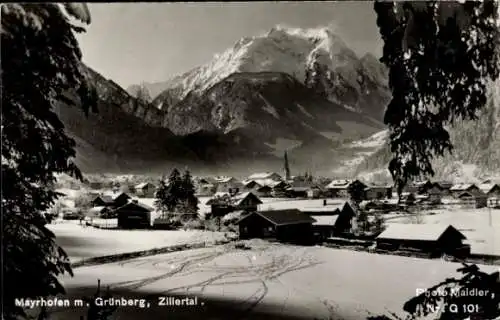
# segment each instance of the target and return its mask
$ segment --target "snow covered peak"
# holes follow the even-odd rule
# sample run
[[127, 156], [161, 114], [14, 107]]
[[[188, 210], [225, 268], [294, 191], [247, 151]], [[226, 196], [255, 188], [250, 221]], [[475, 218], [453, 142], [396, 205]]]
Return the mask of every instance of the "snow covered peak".
[[256, 36], [243, 38], [236, 42], [234, 46], [219, 54], [216, 54], [210, 62], [191, 71], [184, 75], [175, 77], [175, 81], [170, 81], [165, 89], [179, 89], [181, 93], [179, 98], [183, 98], [191, 91], [200, 93], [208, 89], [221, 80], [236, 72], [283, 72], [295, 77], [299, 81], [304, 82], [306, 70], [313, 62], [317, 61], [325, 65], [331, 70], [348, 65], [357, 65], [359, 60], [355, 53], [346, 45], [344, 41], [331, 30], [325, 27], [306, 29], [287, 27], [278, 25], [267, 32]]

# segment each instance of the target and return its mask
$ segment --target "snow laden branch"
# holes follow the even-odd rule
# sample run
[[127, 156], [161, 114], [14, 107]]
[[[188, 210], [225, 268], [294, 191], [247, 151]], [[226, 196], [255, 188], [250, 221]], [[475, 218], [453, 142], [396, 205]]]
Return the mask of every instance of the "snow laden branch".
[[476, 119], [478, 112], [486, 105], [488, 85], [499, 76], [499, 55], [500, 33], [498, 23], [498, 2], [491, 1], [441, 2], [436, 1], [416, 2], [376, 2], [374, 6], [377, 16], [377, 22], [384, 44], [382, 61], [389, 69], [389, 84], [392, 91], [392, 99], [387, 107], [384, 121], [390, 128], [390, 142], [393, 155], [389, 168], [396, 183], [400, 188], [413, 178], [423, 175], [434, 175], [431, 160], [452, 151], [453, 147], [446, 126], [453, 123], [456, 119]]

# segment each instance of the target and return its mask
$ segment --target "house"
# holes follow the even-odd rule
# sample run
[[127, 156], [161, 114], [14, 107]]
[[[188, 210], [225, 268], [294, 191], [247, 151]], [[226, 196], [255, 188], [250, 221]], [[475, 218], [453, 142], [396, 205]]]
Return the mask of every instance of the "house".
[[482, 183], [484, 184], [480, 184], [478, 187], [483, 193], [487, 195], [487, 197], [500, 197], [500, 185], [495, 183]]
[[368, 200], [374, 200], [387, 198], [391, 198], [392, 196], [392, 187], [388, 186], [381, 186], [371, 185], [367, 187], [366, 187], [364, 191], [365, 191], [365, 199]]
[[295, 198], [307, 198], [308, 196], [308, 191], [311, 187], [312, 183], [304, 181], [292, 181], [286, 189], [285, 192], [288, 197]]
[[322, 189], [318, 186], [312, 186], [308, 188], [307, 193], [307, 198], [316, 199], [320, 198], [320, 197], [322, 193]]
[[440, 204], [443, 196], [443, 190], [440, 185], [435, 183], [432, 187], [426, 190], [425, 193], [428, 197], [428, 202], [431, 204]]
[[252, 192], [252, 191], [256, 192], [257, 190], [258, 189], [263, 186], [255, 181], [256, 180], [246, 180], [244, 181], [243, 182], [243, 192]]
[[451, 194], [450, 188], [454, 185], [452, 182], [446, 181], [437, 181], [433, 183], [435, 184], [434, 185], [439, 187], [441, 190], [442, 196], [447, 196]]
[[92, 206], [94, 207], [103, 206], [116, 208], [124, 205], [128, 203], [129, 199], [131, 199], [131, 197], [127, 194], [122, 192], [112, 193], [107, 192], [109, 193], [104, 193], [99, 195], [91, 201]]
[[339, 215], [323, 216], [314, 216], [313, 214], [312, 218], [317, 221], [315, 221], [312, 226], [313, 230], [314, 237], [318, 240], [323, 240], [335, 236], [336, 222], [338, 219]]
[[102, 207], [104, 206], [109, 207], [113, 206], [114, 203], [112, 198], [111, 196], [107, 196], [100, 194], [101, 195], [98, 195], [91, 201], [91, 205], [94, 207]]
[[147, 205], [136, 200], [134, 200], [114, 210], [114, 214], [118, 217], [118, 228], [129, 229], [143, 228], [147, 228], [151, 227], [151, 217], [153, 210], [155, 209]]
[[238, 222], [240, 239], [250, 239], [254, 238], [269, 239], [273, 239], [284, 242], [301, 243], [309, 243], [313, 240], [312, 225], [316, 220], [296, 209], [282, 210], [253, 212], [241, 218]]
[[271, 195], [274, 197], [285, 197], [286, 195], [286, 189], [288, 186], [288, 184], [286, 182], [282, 181], [274, 181], [274, 182], [269, 184], [269, 185], [272, 189]]
[[456, 256], [462, 256], [467, 255], [470, 251], [463, 242], [466, 238], [463, 234], [451, 225], [435, 224], [389, 224], [386, 229], [376, 239], [376, 244], [378, 248], [395, 250], [400, 249], [404, 249], [417, 250], [431, 254], [435, 256], [441, 256], [443, 253]]
[[272, 193], [273, 190], [271, 186], [267, 185], [265, 185], [256, 189], [255, 192], [258, 197], [271, 197]]
[[356, 188], [360, 188], [360, 190], [364, 190], [367, 186], [365, 184], [358, 180], [334, 180], [324, 187], [329, 192], [329, 196], [336, 198], [349, 198], [349, 194], [348, 189], [352, 186]]
[[460, 202], [462, 208], [467, 208], [471, 209], [476, 208], [482, 208], [487, 206], [488, 198], [485, 194], [480, 191], [475, 191], [473, 188], [473, 191], [468, 191], [464, 192], [457, 197], [457, 198]]
[[211, 212], [210, 216], [214, 217], [218, 217], [223, 216], [231, 212], [239, 210], [249, 212], [257, 211], [258, 207], [263, 202], [256, 195], [251, 192], [244, 193], [231, 196], [230, 194], [217, 194], [205, 204], [211, 206]]
[[239, 181], [233, 177], [221, 176], [223, 177], [217, 177], [215, 178], [213, 183], [215, 186], [216, 192], [224, 192], [237, 193], [243, 186], [243, 184]]
[[490, 208], [495, 208], [500, 209], [500, 198], [494, 197], [489, 197], [487, 200], [487, 207]]
[[92, 218], [100, 218], [102, 217], [111, 218], [111, 215], [112, 211], [109, 207], [103, 206], [96, 206], [98, 207], [94, 207], [88, 210], [86, 216]]
[[143, 182], [145, 183], [141, 183], [134, 186], [134, 191], [137, 196], [147, 198], [152, 198], [155, 196], [156, 188], [153, 184], [148, 182]]
[[283, 181], [283, 178], [278, 174], [274, 172], [266, 172], [262, 173], [257, 173], [253, 174], [248, 177], [248, 180], [253, 180], [258, 182], [264, 180]]
[[214, 184], [207, 181], [202, 181], [204, 182], [199, 182], [199, 183], [195, 185], [195, 188], [196, 196], [212, 196], [216, 191], [216, 187]]
[[450, 188], [450, 192], [452, 196], [457, 198], [465, 192], [470, 192], [475, 191], [473, 192], [480, 191], [480, 189], [474, 184], [455, 184]]

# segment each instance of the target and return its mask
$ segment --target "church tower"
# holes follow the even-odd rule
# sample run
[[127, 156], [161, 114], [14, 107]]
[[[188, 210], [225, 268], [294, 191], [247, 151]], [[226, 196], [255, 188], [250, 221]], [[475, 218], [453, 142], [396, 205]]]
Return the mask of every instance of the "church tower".
[[290, 173], [290, 169], [288, 159], [287, 153], [285, 150], [284, 157], [284, 171], [285, 179], [286, 181], [290, 181], [291, 179]]

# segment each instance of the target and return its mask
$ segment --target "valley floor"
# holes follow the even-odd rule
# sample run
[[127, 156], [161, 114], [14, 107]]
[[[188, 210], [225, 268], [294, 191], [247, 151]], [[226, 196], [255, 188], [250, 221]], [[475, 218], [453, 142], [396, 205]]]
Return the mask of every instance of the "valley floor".
[[[116, 310], [116, 319], [247, 319], [365, 319], [370, 315], [387, 315], [390, 310], [401, 315], [403, 303], [416, 294], [416, 289], [425, 289], [450, 276], [459, 276], [456, 271], [460, 264], [441, 261], [364, 253], [320, 247], [296, 247], [253, 240], [250, 244], [252, 250], [237, 250], [233, 244], [159, 255], [103, 265], [76, 268], [74, 278], [66, 277], [62, 279], [70, 297], [80, 298], [94, 294], [98, 278], [104, 286], [110, 286], [111, 293], [117, 298], [124, 297], [149, 298], [151, 308], [123, 307]], [[198, 297], [198, 305], [180, 307], [158, 306], [158, 296], [177, 296], [181, 297]], [[60, 308], [53, 310], [51, 319], [77, 319], [86, 312], [84, 308]], [[494, 272], [499, 267], [481, 266], [482, 271]]]
[[202, 243], [202, 242], [213, 243], [225, 238], [224, 233], [220, 232], [199, 231], [193, 230], [186, 231], [182, 230], [116, 230], [100, 229], [92, 227], [83, 227], [76, 221], [64, 221], [63, 223], [49, 224], [48, 228], [56, 234], [56, 243], [64, 249], [73, 263], [89, 258], [110, 255], [132, 252], [185, 244]]

